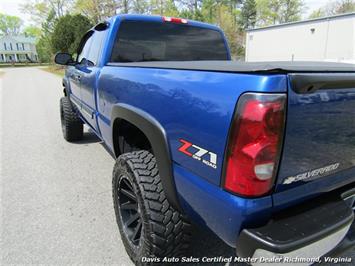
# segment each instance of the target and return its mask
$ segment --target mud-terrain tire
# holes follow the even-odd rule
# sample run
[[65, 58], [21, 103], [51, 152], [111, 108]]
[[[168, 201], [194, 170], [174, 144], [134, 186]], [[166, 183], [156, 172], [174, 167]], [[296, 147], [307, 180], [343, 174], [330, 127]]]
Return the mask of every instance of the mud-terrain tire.
[[78, 116], [73, 107], [68, 97], [62, 97], [60, 100], [60, 114], [63, 136], [67, 141], [71, 142], [81, 140], [83, 137], [83, 124], [81, 120]]
[[112, 183], [114, 208], [117, 222], [123, 243], [128, 254], [132, 260], [137, 265], [142, 265], [151, 264], [144, 261], [143, 258], [160, 258], [160, 262], [165, 257], [177, 257], [185, 254], [187, 248], [188, 248], [191, 236], [191, 226], [184, 216], [172, 207], [169, 203], [164, 193], [155, 158], [149, 151], [142, 150], [129, 153], [119, 156], [114, 167]]

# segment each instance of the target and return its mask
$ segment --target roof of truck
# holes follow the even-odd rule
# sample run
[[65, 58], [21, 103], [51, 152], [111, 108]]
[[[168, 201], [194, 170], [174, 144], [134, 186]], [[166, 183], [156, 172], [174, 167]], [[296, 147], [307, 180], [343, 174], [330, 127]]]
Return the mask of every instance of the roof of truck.
[[153, 68], [189, 70], [210, 71], [219, 72], [254, 73], [262, 72], [273, 73], [302, 72], [355, 72], [355, 64], [327, 62], [293, 61], [258, 62], [249, 62], [227, 61], [154, 61], [150, 62], [110, 63], [108, 64], [114, 66], [130, 67]]
[[[164, 16], [152, 15], [131, 14], [130, 14], [120, 14], [113, 17], [114, 19], [129, 20], [147, 21], [156, 22], [163, 22], [163, 20]], [[219, 27], [215, 25], [202, 22], [189, 19], [186, 19], [187, 23], [183, 25], [189, 25], [199, 27], [207, 28], [220, 31], [222, 30]]]

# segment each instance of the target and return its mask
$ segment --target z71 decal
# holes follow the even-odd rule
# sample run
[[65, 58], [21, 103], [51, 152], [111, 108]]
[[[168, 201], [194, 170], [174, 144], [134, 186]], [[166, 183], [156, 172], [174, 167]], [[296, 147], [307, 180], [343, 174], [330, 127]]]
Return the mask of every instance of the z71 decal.
[[216, 154], [196, 145], [192, 144], [192, 143], [182, 139], [179, 140], [182, 144], [178, 150], [186, 155], [203, 163], [215, 169], [217, 168], [217, 156]]

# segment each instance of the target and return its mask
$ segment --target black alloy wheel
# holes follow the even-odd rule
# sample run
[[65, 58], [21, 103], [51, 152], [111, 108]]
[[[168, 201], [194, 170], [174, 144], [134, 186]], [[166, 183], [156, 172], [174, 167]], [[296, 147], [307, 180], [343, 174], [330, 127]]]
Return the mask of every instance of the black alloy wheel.
[[129, 241], [132, 246], [137, 247], [139, 246], [142, 233], [143, 221], [141, 215], [141, 211], [138, 203], [137, 196], [130, 181], [126, 176], [122, 176], [119, 182], [118, 187], [118, 203], [120, 215], [121, 220], [123, 225], [124, 225], [123, 230]]

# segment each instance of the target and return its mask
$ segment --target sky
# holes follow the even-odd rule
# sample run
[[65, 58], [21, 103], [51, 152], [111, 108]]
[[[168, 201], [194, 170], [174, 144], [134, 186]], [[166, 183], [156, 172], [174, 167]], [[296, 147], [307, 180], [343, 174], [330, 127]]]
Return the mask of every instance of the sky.
[[[33, 24], [29, 15], [21, 13], [20, 8], [19, 8], [21, 4], [28, 2], [28, 0], [0, 0], [0, 12], [3, 13], [10, 15], [14, 15], [19, 17], [24, 21], [24, 25], [27, 26]], [[304, 14], [304, 18], [311, 14], [313, 10], [317, 9], [325, 5], [328, 1], [329, 0], [304, 0], [306, 6]]]
[[4, 13], [8, 15], [12, 15], [20, 17], [24, 22], [25, 26], [30, 25], [34, 23], [31, 23], [31, 19], [29, 15], [25, 14], [23, 14], [20, 10], [20, 4], [22, 4], [27, 2], [29, 1], [23, 0], [0, 0], [0, 13]]

